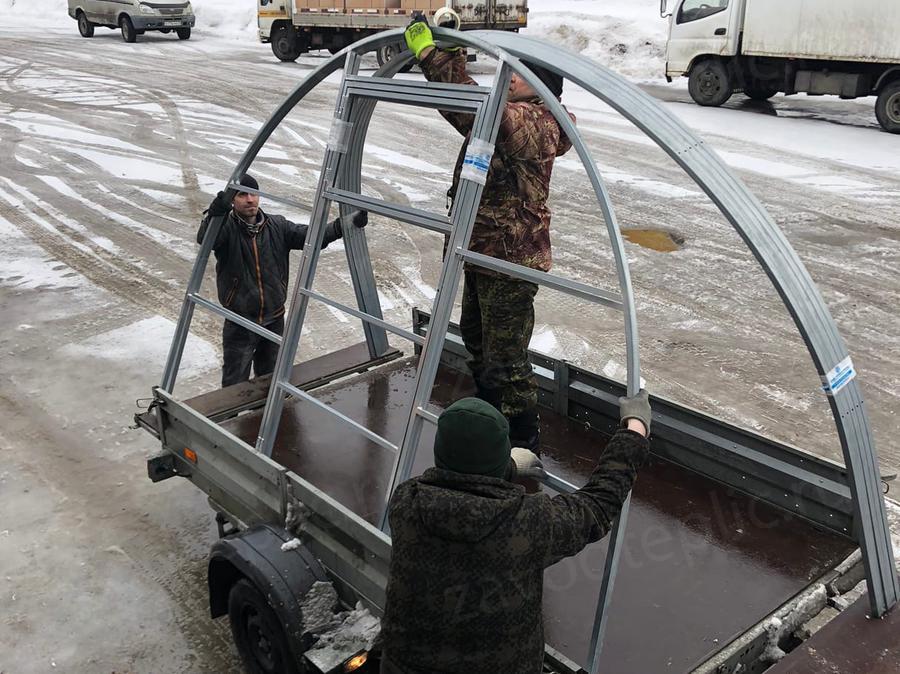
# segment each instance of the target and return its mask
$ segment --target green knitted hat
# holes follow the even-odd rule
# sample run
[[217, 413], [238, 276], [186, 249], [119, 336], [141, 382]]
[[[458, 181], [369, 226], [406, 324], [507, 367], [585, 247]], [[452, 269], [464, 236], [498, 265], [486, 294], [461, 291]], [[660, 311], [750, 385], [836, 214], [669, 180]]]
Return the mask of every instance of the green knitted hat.
[[449, 406], [439, 417], [434, 446], [435, 465], [440, 468], [462, 473], [475, 474], [503, 478], [506, 474], [510, 460], [509, 426], [507, 420], [495, 407], [479, 398], [462, 398]]

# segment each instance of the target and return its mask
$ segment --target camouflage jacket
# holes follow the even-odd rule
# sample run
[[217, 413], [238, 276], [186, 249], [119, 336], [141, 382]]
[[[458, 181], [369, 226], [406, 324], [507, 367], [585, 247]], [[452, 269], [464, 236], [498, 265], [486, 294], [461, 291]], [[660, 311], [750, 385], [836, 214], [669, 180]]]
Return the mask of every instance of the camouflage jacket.
[[[551, 268], [550, 211], [547, 202], [554, 160], [569, 150], [572, 144], [564, 134], [550, 111], [538, 98], [527, 101], [507, 103], [503, 112], [494, 153], [476, 219], [469, 249], [487, 255], [544, 271]], [[427, 80], [464, 84], [475, 84], [466, 71], [466, 50], [451, 52], [434, 49], [420, 64]], [[466, 139], [456, 165], [450, 194], [455, 195], [466, 147], [474, 120], [473, 114], [442, 112], [440, 112]]]
[[399, 486], [391, 501], [389, 516], [392, 535], [392, 553], [382, 634], [385, 656], [395, 670], [409, 674], [439, 673], [494, 674], [540, 674], [543, 656], [542, 599], [544, 569], [606, 536], [648, 453], [648, 441], [634, 431], [620, 430], [612, 437], [586, 486], [569, 495], [525, 494], [524, 488], [502, 479], [464, 474], [433, 468]]

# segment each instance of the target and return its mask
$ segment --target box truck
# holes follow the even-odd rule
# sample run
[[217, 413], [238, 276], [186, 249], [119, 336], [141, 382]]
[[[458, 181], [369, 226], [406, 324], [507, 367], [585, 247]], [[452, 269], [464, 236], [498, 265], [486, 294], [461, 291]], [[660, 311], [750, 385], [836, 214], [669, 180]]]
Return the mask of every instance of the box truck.
[[[527, 0], [474, 0], [467, 2], [456, 0], [258, 0], [259, 37], [262, 42], [271, 44], [274, 55], [282, 61], [293, 61], [310, 50], [325, 49], [335, 53], [355, 41], [380, 31], [404, 27], [409, 23], [412, 13], [418, 11], [431, 18], [438, 9], [446, 6], [452, 8], [460, 18], [460, 30], [489, 29], [517, 31], [527, 25]], [[382, 65], [401, 49], [403, 45], [390, 45], [377, 50], [378, 63]]]
[[670, 20], [667, 48], [666, 79], [688, 75], [690, 96], [700, 105], [720, 106], [738, 90], [755, 100], [766, 100], [780, 91], [786, 94], [837, 95], [846, 99], [877, 95], [875, 110], [878, 121], [889, 132], [900, 133], [900, 3], [895, 0], [681, 0], [661, 0], [661, 14]]

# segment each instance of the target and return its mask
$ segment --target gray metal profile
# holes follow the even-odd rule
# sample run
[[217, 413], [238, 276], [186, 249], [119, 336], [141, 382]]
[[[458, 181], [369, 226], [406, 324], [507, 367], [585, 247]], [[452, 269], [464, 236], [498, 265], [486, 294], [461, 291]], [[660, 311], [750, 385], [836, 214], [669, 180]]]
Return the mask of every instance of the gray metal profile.
[[[518, 59], [523, 59], [554, 71], [612, 106], [654, 140], [699, 184], [735, 227], [770, 278], [795, 321], [821, 377], [846, 360], [848, 353], [822, 298], [799, 259], [759, 202], [705, 144], [650, 97], [622, 78], [581, 56], [516, 34], [490, 31], [461, 32], [433, 29], [441, 42], [475, 48], [499, 60], [493, 84], [490, 89], [389, 81], [410, 57], [407, 53], [393, 60], [371, 78], [358, 77], [359, 56], [402, 39], [402, 30], [385, 32], [357, 42], [309, 74], [262, 128], [231, 176], [230, 190], [247, 169], [284, 116], [327, 76], [344, 65], [344, 77], [335, 110], [334, 139], [326, 150], [310, 221], [309, 244], [304, 250], [257, 445], [262, 455], [270, 456], [285, 394], [297, 394], [288, 381], [306, 313], [331, 201], [340, 203], [342, 216], [358, 206], [437, 231], [450, 231], [451, 240], [432, 311], [433, 324], [424, 341], [408, 424], [392, 469], [391, 488], [409, 475], [424, 420], [433, 422], [434, 414], [426, 410], [464, 260], [476, 262], [467, 248], [482, 189], [478, 183], [462, 180], [449, 221], [430, 214], [385, 204], [359, 195], [363, 142], [377, 100], [440, 108], [478, 110], [472, 135], [493, 145], [510, 74], [515, 71], [541, 95], [578, 153], [594, 190], [609, 233], [619, 280], [620, 297], [555, 278], [553, 287], [607, 304], [618, 303], [624, 314], [628, 395], [636, 393], [640, 382], [636, 315], [624, 246], [608, 191], [575, 125], [549, 91]], [[850, 477], [854, 514], [865, 564], [872, 614], [879, 617], [896, 603], [900, 594], [871, 433], [857, 381], [853, 379], [829, 397]], [[388, 345], [363, 232], [347, 230], [346, 249], [361, 317], [373, 355]], [[213, 219], [194, 265], [161, 388], [171, 393], [209, 252], [223, 219]], [[628, 508], [627, 501], [611, 535], [592, 639], [589, 670], [596, 673]]]

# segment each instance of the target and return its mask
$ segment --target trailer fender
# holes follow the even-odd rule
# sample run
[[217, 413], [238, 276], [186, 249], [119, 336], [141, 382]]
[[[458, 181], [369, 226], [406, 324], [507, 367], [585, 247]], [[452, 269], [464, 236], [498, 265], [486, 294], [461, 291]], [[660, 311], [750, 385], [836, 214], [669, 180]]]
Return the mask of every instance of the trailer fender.
[[891, 82], [897, 79], [900, 79], [900, 65], [891, 68], [886, 71], [880, 76], [875, 85], [874, 90], [876, 92], [880, 92], [882, 88]]
[[243, 577], [252, 582], [266, 598], [279, 619], [293, 651], [298, 659], [309, 646], [310, 636], [304, 638], [303, 619], [300, 607], [301, 600], [315, 582], [329, 580], [318, 560], [303, 545], [286, 551], [282, 551], [282, 545], [294, 538], [282, 528], [270, 525], [260, 525], [220, 540], [212, 546], [208, 567], [208, 580], [211, 616], [216, 618], [227, 614], [229, 594], [233, 585]]

